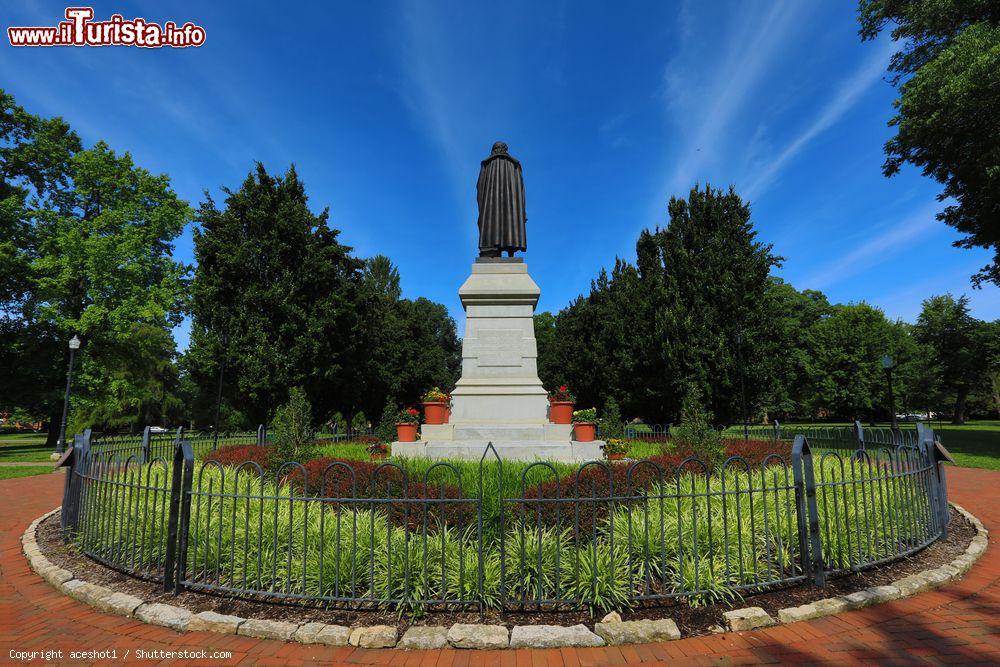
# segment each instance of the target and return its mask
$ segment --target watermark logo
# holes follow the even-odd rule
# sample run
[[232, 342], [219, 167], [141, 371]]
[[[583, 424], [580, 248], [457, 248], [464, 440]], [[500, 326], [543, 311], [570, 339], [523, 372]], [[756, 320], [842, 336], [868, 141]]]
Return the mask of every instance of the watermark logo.
[[177, 48], [198, 47], [204, 44], [206, 37], [206, 29], [191, 22], [179, 26], [171, 20], [161, 25], [141, 18], [125, 19], [121, 14], [113, 14], [108, 21], [93, 21], [94, 11], [92, 7], [69, 7], [65, 9], [65, 21], [60, 21], [55, 27], [35, 26], [8, 27], [7, 32], [10, 44], [15, 47], [88, 46], [132, 46], [144, 48], [159, 48], [166, 47]]

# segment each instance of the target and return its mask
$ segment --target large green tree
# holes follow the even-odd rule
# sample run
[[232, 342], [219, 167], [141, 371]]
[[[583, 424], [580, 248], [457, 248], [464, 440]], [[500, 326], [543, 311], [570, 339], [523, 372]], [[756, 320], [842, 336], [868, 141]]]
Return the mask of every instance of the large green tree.
[[989, 337], [996, 330], [989, 324], [975, 319], [969, 313], [967, 297], [955, 298], [949, 294], [932, 297], [924, 301], [915, 329], [916, 338], [931, 351], [931, 359], [937, 371], [940, 390], [951, 405], [954, 423], [964, 423], [967, 415], [967, 405], [970, 394], [990, 382], [995, 361], [992, 356], [995, 343]]
[[961, 247], [982, 247], [994, 251], [993, 261], [973, 277], [975, 282], [989, 281], [1000, 285], [1000, 4], [993, 0], [859, 0], [860, 35], [865, 40], [875, 39], [887, 26], [892, 25], [891, 37], [904, 45], [893, 57], [889, 67], [901, 94], [895, 102], [896, 114], [890, 122], [897, 134], [886, 142], [885, 175], [896, 174], [906, 162], [914, 165], [944, 185], [940, 198], [950, 202], [938, 217], [966, 235], [955, 244]]
[[719, 422], [732, 423], [740, 418], [740, 369], [743, 373], [748, 409], [759, 406], [768, 378], [761, 342], [768, 334], [768, 311], [765, 298], [770, 270], [781, 260], [771, 253], [771, 247], [756, 240], [749, 207], [731, 187], [728, 192], [706, 187], [692, 189], [687, 199], [672, 198], [668, 206], [670, 221], [666, 228], [653, 236], [661, 261], [656, 268], [662, 275], [664, 304], [655, 314], [656, 336], [667, 371], [665, 380], [674, 386], [674, 398], [663, 406], [673, 413], [680, 409], [684, 396], [693, 391], [704, 397], [708, 408]]
[[293, 167], [281, 176], [273, 176], [259, 164], [237, 191], [227, 190], [222, 209], [208, 196], [201, 207], [194, 236], [198, 263], [192, 288], [192, 337], [183, 363], [195, 396], [195, 419], [204, 426], [212, 422], [221, 362], [225, 357], [223, 425], [230, 428], [268, 422], [293, 386], [304, 387], [317, 424], [339, 413], [351, 421], [361, 411], [370, 418], [379, 415], [386, 403], [414, 403], [423, 391], [435, 385], [449, 387], [456, 381], [460, 356], [455, 324], [443, 306], [424, 299], [402, 299], [399, 272], [385, 255], [362, 260], [338, 240], [340, 232], [329, 225], [327, 210], [315, 215], [309, 207], [306, 192]]
[[760, 397], [762, 410], [769, 419], [785, 419], [791, 416], [811, 415], [813, 408], [811, 367], [817, 344], [814, 334], [821, 322], [832, 314], [833, 308], [824, 293], [814, 290], [799, 291], [779, 278], [773, 277], [769, 281], [765, 299], [768, 310], [768, 323], [758, 340], [764, 371], [768, 381], [764, 385], [765, 390]]
[[618, 259], [610, 276], [603, 271], [592, 284], [589, 296], [579, 298], [556, 317], [553, 340], [540, 347], [540, 365], [552, 383], [565, 382], [574, 387], [581, 405], [603, 406], [608, 397], [616, 399], [627, 417], [641, 416], [652, 421], [676, 420], [685, 397], [693, 391], [704, 398], [717, 421], [728, 424], [740, 419], [740, 368], [743, 372], [749, 412], [761, 408], [769, 379], [765, 356], [769, 308], [767, 300], [769, 270], [779, 262], [768, 245], [757, 242], [748, 207], [733, 190], [721, 191], [708, 187], [692, 189], [687, 198], [672, 198], [669, 204], [670, 221], [666, 229], [642, 232], [638, 241], [636, 266]]
[[208, 195], [198, 211], [194, 238], [197, 266], [192, 287], [192, 334], [184, 364], [197, 390], [195, 419], [202, 424], [211, 423], [220, 363], [226, 361], [225, 393], [228, 410], [238, 412], [232, 420], [245, 426], [268, 422], [293, 386], [303, 386], [317, 416], [326, 413], [355, 390], [345, 381], [357, 369], [362, 330], [354, 311], [361, 283], [362, 262], [351, 255], [351, 249], [338, 241], [339, 231], [327, 225], [328, 211], [315, 214], [309, 208], [305, 189], [292, 166], [283, 176], [270, 175], [260, 163], [237, 190], [227, 190], [223, 209]]
[[51, 441], [57, 436], [68, 338], [77, 334], [83, 341], [75, 374], [71, 430], [85, 426], [120, 427], [142, 421], [159, 421], [180, 410], [175, 393], [177, 377], [172, 361], [175, 346], [169, 330], [178, 323], [183, 308], [186, 267], [172, 259], [172, 242], [181, 232], [191, 212], [171, 189], [169, 179], [137, 167], [128, 153], [118, 155], [102, 141], [86, 150], [61, 119], [40, 119], [15, 106], [10, 96], [2, 96], [4, 135], [4, 222], [12, 231], [13, 245], [4, 246], [3, 311], [7, 353], [13, 356], [0, 401], [49, 416]]
[[363, 321], [366, 350], [363, 370], [352, 381], [358, 388], [355, 404], [343, 407], [344, 411], [356, 408], [373, 418], [380, 414], [387, 403], [397, 407], [416, 402], [424, 391], [435, 386], [449, 390], [457, 380], [460, 366], [460, 343], [457, 336], [456, 325], [444, 306], [422, 298], [414, 300], [402, 299], [399, 272], [388, 257], [379, 255], [365, 260], [362, 283], [362, 298], [357, 312]]
[[865, 303], [835, 305], [830, 315], [817, 323], [812, 332], [812, 348], [807, 373], [810, 390], [810, 407], [813, 414], [848, 419], [873, 419], [888, 416], [889, 406], [886, 375], [881, 359], [888, 354], [900, 368], [910, 361], [907, 344], [907, 329], [903, 323], [889, 321], [882, 311]]

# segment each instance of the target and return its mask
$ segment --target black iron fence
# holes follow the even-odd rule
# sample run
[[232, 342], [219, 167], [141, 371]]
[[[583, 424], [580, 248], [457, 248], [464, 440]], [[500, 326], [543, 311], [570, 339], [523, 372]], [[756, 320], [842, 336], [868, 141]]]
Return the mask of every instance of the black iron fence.
[[349, 608], [551, 609], [586, 606], [608, 609], [659, 603], [679, 598], [698, 605], [772, 587], [824, 582], [827, 574], [855, 571], [911, 554], [945, 534], [948, 517], [946, 490], [932, 431], [923, 428], [913, 444], [868, 445], [843, 454], [830, 447], [814, 454], [811, 437], [796, 435], [790, 456], [773, 454], [753, 462], [735, 456], [713, 466], [693, 457], [677, 462], [654, 459], [625, 464], [592, 462], [579, 466], [501, 461], [491, 445], [476, 463], [435, 463], [323, 460], [321, 465], [290, 463], [268, 472], [252, 461], [229, 467], [196, 457], [194, 440], [177, 431], [168, 457], [150, 447], [150, 456], [84, 434], [75, 438], [63, 507], [64, 530], [88, 556], [115, 569], [162, 582], [166, 591], [199, 590]]
[[123, 459], [133, 455], [143, 462], [147, 462], [157, 458], [170, 460], [173, 456], [177, 440], [183, 434], [184, 440], [190, 443], [195, 456], [202, 456], [221, 447], [232, 446], [264, 445], [267, 441], [267, 428], [262, 425], [254, 432], [217, 432], [205, 431], [185, 433], [181, 427], [172, 432], [161, 430], [154, 432], [151, 427], [146, 427], [140, 435], [124, 435], [108, 434], [92, 435], [91, 449], [108, 457]]
[[343, 429], [336, 429], [329, 431], [324, 431], [317, 433], [316, 440], [320, 442], [338, 443], [343, 442], [367, 442], [379, 440], [378, 436], [375, 429], [370, 427], [364, 428], [347, 427]]
[[[807, 435], [813, 450], [828, 450], [849, 453], [859, 449], [875, 449], [887, 446], [897, 446], [916, 447], [924, 424], [919, 424], [908, 427], [904, 426], [894, 429], [886, 427], [864, 427], [858, 420], [851, 426], [784, 426], [776, 421], [771, 425], [754, 425], [745, 428], [750, 439], [792, 442], [797, 434]], [[733, 434], [742, 433], [743, 427], [733, 427]]]

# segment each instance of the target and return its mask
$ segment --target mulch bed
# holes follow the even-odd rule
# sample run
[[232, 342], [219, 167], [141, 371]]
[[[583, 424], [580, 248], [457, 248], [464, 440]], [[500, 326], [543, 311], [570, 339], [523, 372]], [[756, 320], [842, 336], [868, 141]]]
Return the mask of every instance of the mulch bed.
[[[162, 584], [138, 579], [104, 566], [84, 556], [72, 546], [62, 543], [58, 513], [40, 523], [36, 534], [39, 547], [52, 562], [75, 573], [82, 573], [86, 581], [131, 594], [146, 600], [181, 606], [195, 612], [210, 611], [248, 618], [253, 617], [300, 622], [315, 621], [352, 626], [383, 624], [396, 625], [400, 633], [412, 625], [432, 625], [449, 626], [455, 623], [488, 623], [508, 626], [535, 624], [571, 625], [582, 623], [592, 628], [596, 618], [588, 611], [501, 612], [490, 609], [481, 616], [478, 612], [431, 612], [419, 618], [409, 618], [388, 610], [354, 611], [309, 607], [203, 593], [186, 592], [176, 595], [163, 593]], [[807, 585], [785, 588], [749, 595], [731, 604], [692, 608], [682, 601], [630, 610], [619, 610], [624, 620], [647, 618], [673, 618], [684, 636], [710, 634], [715, 626], [724, 626], [722, 612], [751, 605], [761, 607], [774, 617], [781, 608], [803, 605], [820, 599], [852, 593], [869, 587], [888, 584], [897, 579], [945, 564], [963, 553], [977, 532], [973, 526], [952, 508], [948, 539], [936, 542], [911, 557], [856, 573], [829, 577], [824, 588]]]

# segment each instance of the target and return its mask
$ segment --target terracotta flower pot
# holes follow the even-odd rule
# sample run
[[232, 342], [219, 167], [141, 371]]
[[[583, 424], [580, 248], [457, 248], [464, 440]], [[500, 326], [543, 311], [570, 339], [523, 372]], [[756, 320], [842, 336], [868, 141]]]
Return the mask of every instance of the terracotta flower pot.
[[443, 402], [423, 402], [423, 406], [425, 417], [425, 423], [435, 425], [443, 424], [447, 422], [448, 405]]
[[619, 461], [624, 460], [626, 454], [622, 453], [612, 453], [607, 455], [608, 461]]
[[571, 424], [574, 403], [566, 401], [551, 401], [550, 406], [550, 422], [557, 424]]
[[414, 423], [396, 423], [397, 433], [397, 440], [400, 442], [415, 442], [418, 424]]
[[580, 442], [590, 442], [596, 439], [596, 423], [587, 422], [573, 423], [574, 431], [574, 440]]

